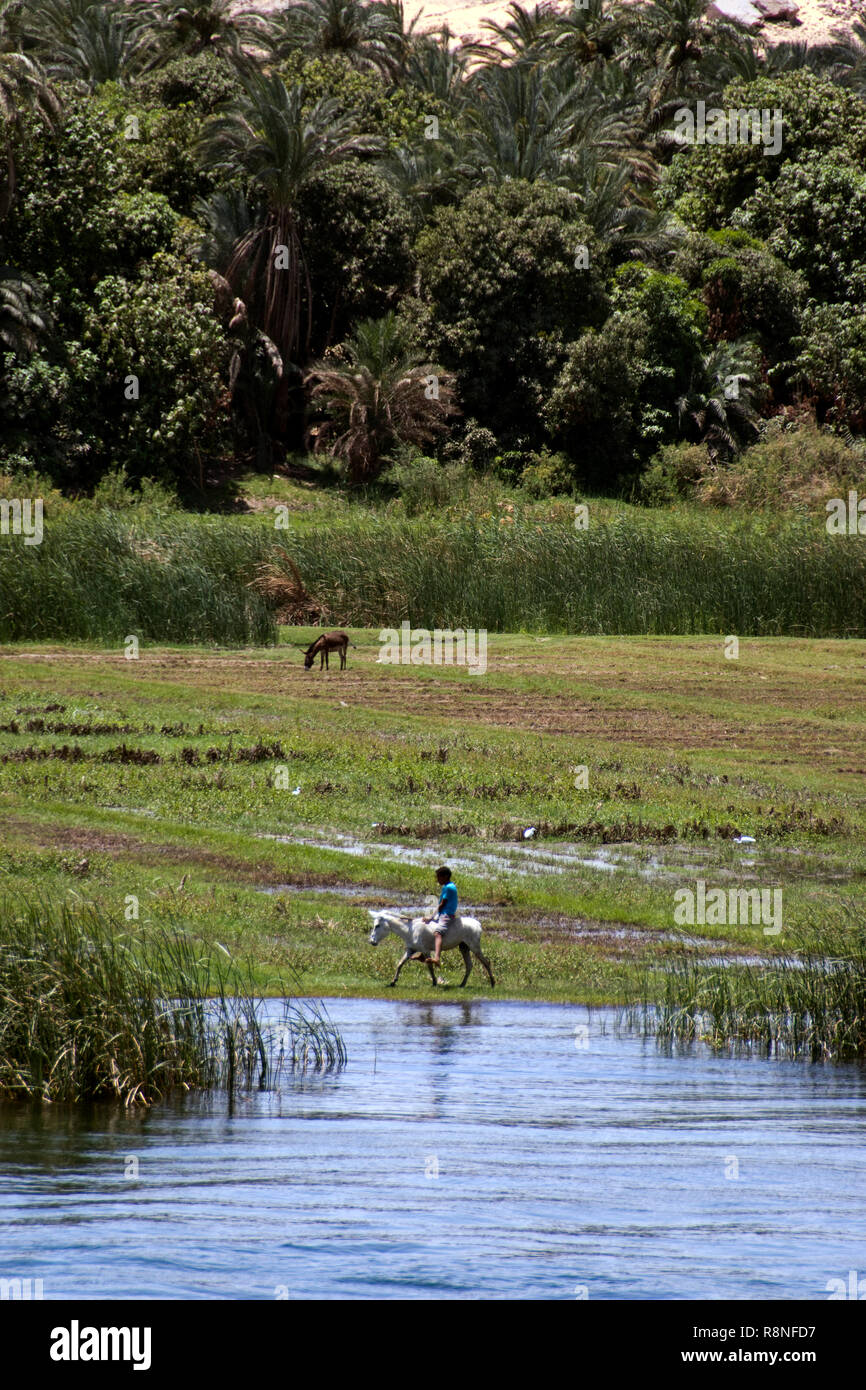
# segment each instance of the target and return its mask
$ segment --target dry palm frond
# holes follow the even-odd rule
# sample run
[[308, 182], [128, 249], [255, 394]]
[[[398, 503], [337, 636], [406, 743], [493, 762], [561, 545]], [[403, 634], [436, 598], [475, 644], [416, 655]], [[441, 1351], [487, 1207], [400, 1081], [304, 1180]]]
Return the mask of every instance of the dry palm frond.
[[254, 579], [247, 585], [264, 598], [280, 623], [288, 625], [316, 623], [328, 617], [328, 607], [319, 603], [308, 593], [296, 564], [285, 549], [280, 548], [278, 552], [280, 559], [263, 562], [257, 566]]

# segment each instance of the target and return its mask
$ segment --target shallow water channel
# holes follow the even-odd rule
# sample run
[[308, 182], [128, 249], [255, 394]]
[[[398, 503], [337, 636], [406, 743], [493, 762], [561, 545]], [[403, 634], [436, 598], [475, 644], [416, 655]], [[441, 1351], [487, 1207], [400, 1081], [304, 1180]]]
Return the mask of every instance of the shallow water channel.
[[866, 1274], [866, 1069], [660, 1050], [653, 1040], [618, 1032], [616, 1010], [484, 1000], [413, 1004], [395, 1001], [328, 1000], [328, 1011], [343, 1033], [350, 1060], [341, 1074], [285, 1078], [278, 1093], [239, 1097], [230, 1114], [225, 1096], [157, 1107], [143, 1116], [107, 1109], [0, 1107], [0, 1277], [41, 1280], [44, 1298], [359, 1298], [826, 1299], [828, 1281]]

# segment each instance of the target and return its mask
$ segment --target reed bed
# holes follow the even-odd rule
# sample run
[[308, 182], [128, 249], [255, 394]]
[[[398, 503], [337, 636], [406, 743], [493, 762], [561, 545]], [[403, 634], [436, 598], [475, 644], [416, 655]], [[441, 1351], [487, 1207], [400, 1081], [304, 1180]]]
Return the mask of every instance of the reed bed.
[[264, 645], [276, 641], [276, 626], [267, 601], [247, 585], [260, 549], [257, 537], [230, 519], [193, 517], [147, 523], [131, 521], [117, 512], [85, 510], [67, 512], [46, 525], [41, 545], [28, 546], [5, 539], [0, 545], [0, 640], [60, 638], [122, 643], [130, 633], [142, 640], [174, 643], [213, 642], [225, 645]]
[[251, 989], [248, 975], [220, 947], [204, 948], [175, 924], [146, 936], [113, 919], [100, 904], [16, 902], [0, 900], [0, 1100], [111, 1101], [144, 1106], [184, 1090], [271, 1090], [284, 1069], [340, 1067], [347, 1060], [342, 1040], [320, 1005], [286, 999], [281, 1019], [263, 1019], [264, 1006]]
[[722, 633], [823, 636], [866, 633], [866, 561], [862, 548], [818, 531], [814, 523], [797, 518], [779, 529], [705, 518], [638, 514], [578, 532], [568, 525], [468, 520], [447, 525], [383, 518], [328, 534], [309, 531], [292, 539], [293, 555], [308, 587], [347, 623], [359, 626], [393, 625], [407, 619], [421, 627], [472, 627], [498, 631], [554, 631], [608, 635]]
[[537, 524], [528, 518], [504, 524], [497, 518], [408, 518], [359, 512], [297, 533], [278, 531], [254, 518], [180, 516], [132, 522], [113, 512], [65, 513], [46, 526], [43, 543], [29, 548], [7, 538], [0, 546], [0, 640], [65, 638], [117, 642], [133, 632], [145, 641], [271, 644], [287, 587], [303, 593], [305, 604], [341, 624], [390, 627], [408, 619], [414, 626], [619, 635], [725, 633], [744, 635], [866, 636], [866, 552], [857, 538], [827, 536], [820, 517], [793, 516], [773, 524], [749, 518], [638, 511], [580, 532], [563, 522]]
[[767, 1055], [837, 1061], [866, 1059], [866, 924], [839, 922], [796, 933], [789, 952], [770, 965], [738, 966], [704, 965], [688, 951], [666, 968], [659, 982], [658, 974], [645, 979], [643, 1005], [630, 1016], [665, 1044], [704, 1042], [716, 1050], [757, 1049]]

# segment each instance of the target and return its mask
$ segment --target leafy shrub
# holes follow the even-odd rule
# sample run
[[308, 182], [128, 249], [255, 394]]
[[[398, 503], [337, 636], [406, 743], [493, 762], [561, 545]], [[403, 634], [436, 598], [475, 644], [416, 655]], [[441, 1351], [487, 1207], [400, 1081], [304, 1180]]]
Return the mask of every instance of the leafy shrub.
[[465, 467], [457, 463], [444, 464], [433, 458], [404, 450], [402, 457], [392, 463], [387, 474], [387, 481], [398, 488], [406, 513], [411, 516], [427, 510], [437, 510], [454, 504], [468, 495], [471, 476]]
[[[596, 237], [584, 221], [573, 198], [558, 188], [518, 181], [475, 189], [457, 206], [437, 210], [416, 245], [421, 294], [404, 309], [425, 351], [457, 374], [459, 395], [466, 411], [508, 445], [518, 436], [530, 434], [530, 447], [544, 443], [540, 409], [565, 358], [568, 343], [588, 324], [599, 322], [606, 308], [602, 276], [603, 254]], [[589, 267], [575, 270], [575, 250], [580, 244], [589, 248]]]
[[653, 458], [639, 480], [636, 488], [638, 499], [650, 506], [666, 506], [686, 497], [693, 498], [696, 486], [706, 471], [708, 464], [707, 449], [702, 445], [680, 442], [663, 446]]
[[562, 453], [554, 453], [547, 449], [542, 449], [532, 456], [532, 460], [524, 467], [519, 479], [520, 488], [534, 498], [545, 498], [571, 492], [575, 486], [574, 470], [568, 459]]
[[461, 463], [478, 472], [482, 472], [492, 467], [499, 450], [499, 444], [493, 432], [481, 425], [475, 419], [470, 419], [465, 422], [462, 432], [455, 431], [456, 436], [443, 446], [443, 457], [447, 460]]
[[195, 55], [186, 55], [175, 58], [137, 80], [134, 90], [136, 97], [147, 105], [175, 108], [190, 105], [203, 114], [210, 114], [223, 102], [229, 100], [240, 93], [241, 88], [237, 73], [232, 66], [215, 53], [205, 51]]
[[795, 510], [819, 513], [826, 498], [844, 496], [849, 488], [863, 489], [866, 479], [866, 450], [850, 446], [843, 439], [807, 420], [788, 422], [779, 416], [765, 424], [761, 439], [740, 454], [736, 461], [723, 466], [712, 466], [703, 447], [679, 444], [660, 450], [641, 479], [638, 490], [639, 498], [651, 505], [663, 505], [684, 498], [707, 505], [774, 510], [780, 513]]

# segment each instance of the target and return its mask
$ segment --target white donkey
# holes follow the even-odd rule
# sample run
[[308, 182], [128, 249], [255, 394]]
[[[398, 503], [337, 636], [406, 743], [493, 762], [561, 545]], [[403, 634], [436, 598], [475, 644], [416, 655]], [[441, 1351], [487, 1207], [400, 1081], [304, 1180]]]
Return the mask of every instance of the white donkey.
[[[368, 910], [374, 922], [369, 941], [375, 947], [391, 932], [404, 942], [406, 949], [389, 986], [396, 985], [401, 969], [417, 951], [429, 956], [434, 947], [435, 926], [427, 925], [422, 917], [414, 919], [410, 925], [398, 914], [388, 910]], [[491, 987], [496, 986], [490, 963], [481, 950], [481, 924], [476, 918], [458, 916], [443, 938], [442, 951], [459, 948], [466, 970], [460, 987], [465, 986], [473, 966], [472, 956], [476, 957], [484, 967], [489, 978]], [[428, 960], [428, 967], [434, 986], [438, 983], [432, 965]]]

